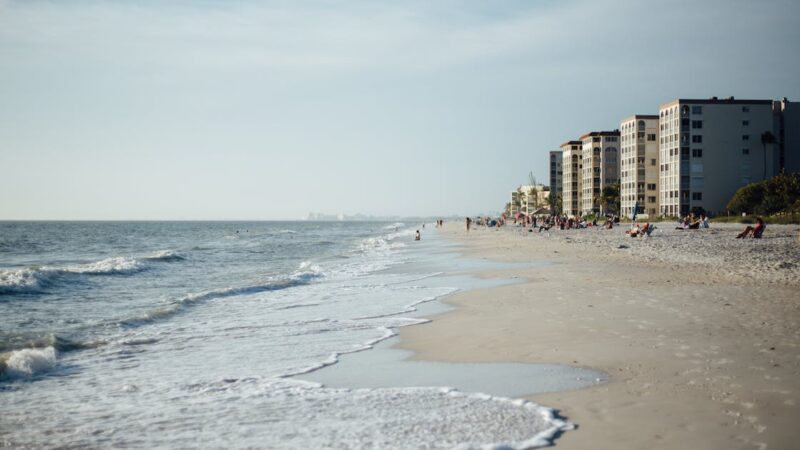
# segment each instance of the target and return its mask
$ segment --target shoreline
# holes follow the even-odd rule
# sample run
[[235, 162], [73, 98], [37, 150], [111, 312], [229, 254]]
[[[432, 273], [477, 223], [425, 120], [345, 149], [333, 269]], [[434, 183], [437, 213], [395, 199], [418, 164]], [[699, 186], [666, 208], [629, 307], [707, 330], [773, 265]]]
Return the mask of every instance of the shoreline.
[[[776, 241], [726, 241], [734, 227], [714, 227], [717, 236], [664, 231], [649, 241], [627, 238], [621, 230], [574, 230], [553, 232], [551, 236], [507, 230], [475, 229], [468, 236], [458, 224], [449, 224], [439, 233], [464, 245], [464, 256], [507, 262], [542, 260], [552, 262], [548, 267], [504, 269], [499, 276], [526, 279], [523, 283], [456, 293], [442, 300], [456, 309], [431, 317], [432, 322], [400, 329], [396, 347], [414, 352], [412, 359], [449, 362], [504, 362], [561, 364], [604, 371], [609, 375], [608, 383], [584, 389], [523, 397], [555, 410], [579, 427], [561, 436], [555, 443], [559, 448], [693, 448], [702, 443], [703, 448], [786, 448], [793, 445], [800, 401], [800, 331], [797, 301], [797, 245], [785, 245], [793, 239], [794, 227], [771, 226]], [[745, 252], [754, 261], [785, 258], [756, 271], [753, 276], [742, 276], [744, 265], [734, 262], [720, 266], [718, 260]], [[684, 245], [696, 245], [719, 249], [699, 258], [681, 253]], [[648, 253], [650, 246], [663, 253], [667, 247], [676, 249], [657, 258]]]

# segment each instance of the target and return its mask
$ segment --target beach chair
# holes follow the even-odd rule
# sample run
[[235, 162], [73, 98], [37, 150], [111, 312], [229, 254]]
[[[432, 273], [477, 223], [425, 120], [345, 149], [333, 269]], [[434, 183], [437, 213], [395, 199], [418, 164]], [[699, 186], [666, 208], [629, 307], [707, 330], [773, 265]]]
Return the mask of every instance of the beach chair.
[[766, 224], [764, 224], [760, 229], [756, 228], [753, 232], [752, 237], [755, 238], [759, 239], [762, 238], [763, 232], [764, 232], [766, 228]]

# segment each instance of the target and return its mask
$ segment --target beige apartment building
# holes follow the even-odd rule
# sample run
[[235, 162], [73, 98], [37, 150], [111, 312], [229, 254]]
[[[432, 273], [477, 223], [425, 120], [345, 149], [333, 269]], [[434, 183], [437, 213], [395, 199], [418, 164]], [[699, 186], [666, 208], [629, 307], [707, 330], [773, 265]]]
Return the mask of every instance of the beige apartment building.
[[771, 177], [778, 173], [779, 165], [777, 145], [770, 143], [762, 143], [762, 134], [775, 132], [772, 100], [739, 100], [732, 97], [725, 99], [677, 99], [661, 105], [659, 115], [659, 206], [661, 215], [676, 216], [703, 211], [713, 214], [725, 214], [727, 204], [736, 191], [744, 185]]
[[592, 213], [606, 214], [599, 199], [602, 189], [606, 186], [619, 183], [620, 179], [619, 162], [619, 141], [620, 133], [618, 129], [613, 131], [603, 131], [591, 132], [581, 136], [582, 150], [582, 156], [580, 208], [580, 213], [584, 215]]
[[562, 153], [562, 213], [571, 216], [580, 216], [580, 210], [581, 189], [582, 177], [582, 141], [566, 141], [560, 146]]
[[622, 120], [620, 127], [620, 191], [621, 215], [633, 218], [637, 205], [639, 214], [643, 213], [653, 217], [659, 214], [658, 197], [659, 166], [658, 161], [659, 143], [658, 139], [659, 115], [635, 115]]

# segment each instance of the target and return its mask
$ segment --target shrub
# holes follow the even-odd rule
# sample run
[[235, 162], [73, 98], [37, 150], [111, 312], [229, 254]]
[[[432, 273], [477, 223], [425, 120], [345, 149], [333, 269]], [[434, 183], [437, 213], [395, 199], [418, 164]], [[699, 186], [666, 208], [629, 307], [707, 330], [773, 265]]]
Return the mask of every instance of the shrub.
[[800, 172], [791, 174], [781, 174], [771, 179], [747, 185], [739, 189], [730, 200], [727, 207], [731, 212], [738, 214], [745, 212], [750, 214], [767, 215], [800, 212]]

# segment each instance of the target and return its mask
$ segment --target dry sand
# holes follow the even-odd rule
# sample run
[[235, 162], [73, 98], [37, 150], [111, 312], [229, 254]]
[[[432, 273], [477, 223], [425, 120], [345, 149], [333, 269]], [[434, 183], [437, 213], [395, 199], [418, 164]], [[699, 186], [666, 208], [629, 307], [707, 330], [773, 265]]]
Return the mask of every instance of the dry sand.
[[464, 253], [471, 257], [507, 261], [545, 260], [554, 263], [551, 267], [478, 274], [482, 276], [522, 277], [526, 283], [458, 294], [446, 300], [458, 307], [424, 325], [402, 328], [400, 346], [414, 351], [417, 359], [468, 362], [520, 362], [557, 363], [603, 370], [610, 375], [609, 383], [582, 390], [530, 396], [530, 400], [555, 408], [579, 427], [556, 440], [557, 449], [677, 449], [800, 448], [800, 249], [796, 226], [769, 226], [763, 240], [734, 240], [741, 226], [733, 225], [695, 231], [675, 231], [672, 224], [661, 224], [653, 238], [632, 239], [624, 234], [624, 228], [527, 233], [511, 228], [498, 231], [478, 229], [466, 234], [461, 226], [446, 226], [440, 233], [464, 243]]

